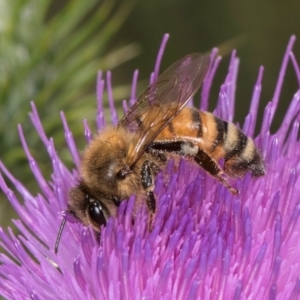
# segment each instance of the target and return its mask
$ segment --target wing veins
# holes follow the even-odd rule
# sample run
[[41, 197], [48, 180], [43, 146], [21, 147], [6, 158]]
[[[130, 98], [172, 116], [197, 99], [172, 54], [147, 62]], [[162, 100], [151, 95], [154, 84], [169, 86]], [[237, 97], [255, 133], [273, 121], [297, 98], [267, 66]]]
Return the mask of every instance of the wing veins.
[[199, 53], [193, 53], [177, 61], [161, 74], [153, 84], [149, 86], [143, 94], [139, 98], [135, 104], [130, 108], [125, 116], [119, 122], [118, 127], [122, 127], [127, 130], [135, 132], [134, 136], [130, 142], [127, 159], [127, 166], [132, 167], [140, 158], [144, 152], [158, 135], [180, 112], [189, 100], [196, 92], [200, 88], [210, 64], [209, 56], [205, 56]]

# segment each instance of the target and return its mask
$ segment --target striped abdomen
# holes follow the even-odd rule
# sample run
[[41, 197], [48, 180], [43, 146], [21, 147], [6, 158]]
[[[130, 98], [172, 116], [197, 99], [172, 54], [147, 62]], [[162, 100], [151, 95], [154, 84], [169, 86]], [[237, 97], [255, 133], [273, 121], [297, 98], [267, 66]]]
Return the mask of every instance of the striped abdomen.
[[250, 171], [253, 176], [261, 176], [265, 174], [264, 164], [260, 154], [252, 139], [248, 137], [233, 124], [222, 120], [210, 113], [189, 108], [184, 108], [180, 113], [157, 137], [155, 141], [172, 140], [181, 140], [190, 142], [197, 146], [211, 156], [216, 162], [223, 157], [225, 161], [224, 170], [228, 175], [235, 177], [241, 176]]

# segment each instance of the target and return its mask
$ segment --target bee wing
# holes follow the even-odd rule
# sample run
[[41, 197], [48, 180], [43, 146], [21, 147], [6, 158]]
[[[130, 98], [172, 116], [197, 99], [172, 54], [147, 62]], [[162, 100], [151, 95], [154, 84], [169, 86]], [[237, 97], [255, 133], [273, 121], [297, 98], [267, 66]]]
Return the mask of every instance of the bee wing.
[[127, 166], [133, 166], [165, 126], [167, 126], [172, 120], [182, 109], [188, 101], [197, 91], [200, 87], [203, 81], [210, 64], [210, 58], [199, 53], [195, 53], [186, 56], [172, 64], [168, 69], [161, 74], [153, 84], [149, 86], [127, 113], [119, 122], [118, 127], [122, 127], [136, 132], [130, 144], [127, 159]]

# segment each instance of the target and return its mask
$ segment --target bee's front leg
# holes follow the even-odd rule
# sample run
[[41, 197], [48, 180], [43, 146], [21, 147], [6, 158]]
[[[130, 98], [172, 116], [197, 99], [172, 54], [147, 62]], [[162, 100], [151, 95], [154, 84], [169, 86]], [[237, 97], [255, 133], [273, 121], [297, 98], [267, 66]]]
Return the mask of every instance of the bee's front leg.
[[145, 191], [146, 197], [146, 203], [149, 211], [149, 215], [148, 228], [150, 231], [152, 230], [153, 222], [156, 210], [156, 198], [153, 192], [154, 187], [153, 183], [154, 179], [153, 176], [153, 172], [151, 164], [147, 159], [143, 164], [141, 172], [141, 180], [142, 186]]

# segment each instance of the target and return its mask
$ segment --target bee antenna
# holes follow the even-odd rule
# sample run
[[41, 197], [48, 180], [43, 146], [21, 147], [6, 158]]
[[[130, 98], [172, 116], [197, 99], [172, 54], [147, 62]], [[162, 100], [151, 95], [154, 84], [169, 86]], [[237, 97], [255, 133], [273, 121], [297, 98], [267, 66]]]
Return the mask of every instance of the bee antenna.
[[66, 223], [66, 218], [63, 218], [63, 219], [60, 226], [58, 234], [56, 239], [54, 251], [56, 255], [57, 254], [59, 245], [61, 239], [62, 233]]

